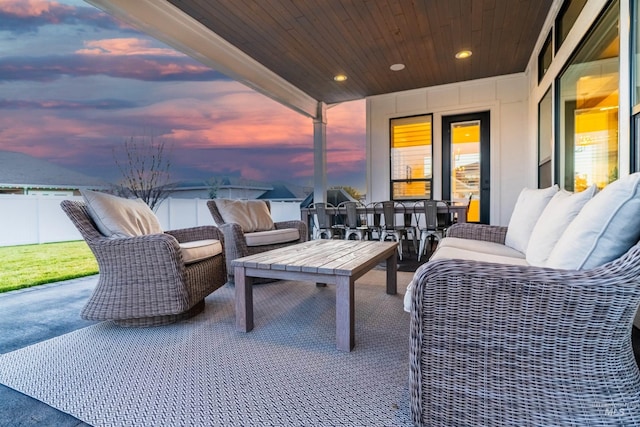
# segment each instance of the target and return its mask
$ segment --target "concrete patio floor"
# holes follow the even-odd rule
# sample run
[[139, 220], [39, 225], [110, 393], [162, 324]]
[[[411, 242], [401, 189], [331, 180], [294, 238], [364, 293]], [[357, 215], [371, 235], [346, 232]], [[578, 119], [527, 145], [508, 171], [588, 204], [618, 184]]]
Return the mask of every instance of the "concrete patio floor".
[[[97, 275], [49, 284], [0, 294], [0, 331], [0, 353], [7, 353], [96, 323], [81, 319], [79, 313], [97, 283]], [[45, 426], [67, 427], [74, 426], [87, 426], [89, 425], [69, 415], [3, 385], [0, 386], [0, 427]]]

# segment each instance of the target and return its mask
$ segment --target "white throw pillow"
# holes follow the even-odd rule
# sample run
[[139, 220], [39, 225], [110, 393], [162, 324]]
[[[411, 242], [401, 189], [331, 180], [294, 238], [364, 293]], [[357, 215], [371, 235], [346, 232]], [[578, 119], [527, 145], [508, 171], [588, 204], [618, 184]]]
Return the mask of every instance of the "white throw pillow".
[[558, 192], [558, 186], [556, 185], [543, 189], [534, 189], [524, 188], [521, 192], [516, 202], [508, 227], [505, 240], [505, 245], [524, 253], [526, 252], [530, 237], [534, 226], [550, 200]]
[[562, 190], [556, 193], [549, 202], [536, 223], [532, 231], [526, 252], [526, 260], [530, 265], [539, 266], [544, 266], [551, 252], [562, 234], [568, 226], [578, 214], [585, 204], [594, 196], [597, 191], [597, 186], [593, 185], [583, 191], [576, 193], [572, 193]]
[[591, 269], [613, 260], [621, 256], [637, 243], [640, 237], [640, 172], [626, 176], [608, 185], [586, 203], [584, 207], [563, 233], [550, 255], [546, 263], [546, 267], [565, 269]]
[[247, 233], [258, 231], [265, 231], [274, 229], [275, 227], [268, 208], [265, 202], [260, 200], [243, 200], [221, 199], [216, 199], [215, 203], [225, 223], [234, 223], [239, 224], [244, 232]]
[[137, 236], [141, 235], [162, 233], [163, 231], [157, 218], [145, 202], [140, 199], [128, 199], [119, 197], [104, 193], [82, 189], [81, 193], [87, 206], [89, 214], [95, 223], [98, 229], [104, 236], [113, 238]]

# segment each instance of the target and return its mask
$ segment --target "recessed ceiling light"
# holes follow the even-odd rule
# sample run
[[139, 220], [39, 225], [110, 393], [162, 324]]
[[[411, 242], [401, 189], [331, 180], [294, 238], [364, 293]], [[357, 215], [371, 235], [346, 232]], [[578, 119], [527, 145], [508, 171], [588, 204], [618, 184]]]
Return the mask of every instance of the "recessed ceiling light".
[[463, 50], [456, 53], [455, 56], [458, 59], [464, 59], [470, 57], [472, 54], [473, 53], [469, 50]]
[[339, 74], [335, 76], [334, 75], [334, 80], [338, 82], [342, 82], [347, 80], [347, 76], [343, 74]]
[[405, 65], [401, 63], [395, 63], [397, 64], [392, 64], [390, 67], [391, 70], [395, 71], [399, 71], [404, 69], [405, 67]]

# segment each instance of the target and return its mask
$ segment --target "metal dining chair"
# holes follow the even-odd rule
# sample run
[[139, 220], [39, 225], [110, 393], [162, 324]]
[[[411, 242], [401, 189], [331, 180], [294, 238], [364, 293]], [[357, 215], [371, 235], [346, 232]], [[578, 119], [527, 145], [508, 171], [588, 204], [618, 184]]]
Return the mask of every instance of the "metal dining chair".
[[[383, 217], [384, 223], [381, 227], [380, 241], [384, 241], [389, 238], [397, 242], [398, 242], [398, 251], [400, 260], [403, 260], [403, 240], [408, 240], [409, 228], [404, 223], [401, 225], [396, 224], [396, 202], [392, 201], [382, 201]], [[416, 239], [415, 230], [413, 235], [414, 239], [414, 248], [417, 253], [417, 239]], [[403, 204], [399, 204], [403, 213], [403, 219], [404, 217], [405, 210]]]
[[350, 201], [340, 203], [339, 208], [345, 208], [344, 240], [348, 240], [352, 237], [354, 237], [358, 240], [364, 240], [368, 233], [368, 227], [365, 225], [361, 225], [357, 209], [359, 203]]
[[366, 223], [367, 225], [369, 238], [372, 240], [380, 240], [382, 231], [381, 223], [382, 211], [382, 202], [371, 202], [365, 206]]
[[332, 239], [334, 236], [334, 229], [332, 225], [331, 217], [327, 213], [327, 208], [329, 207], [333, 208], [333, 206], [329, 204], [321, 202], [310, 204], [309, 208], [315, 210], [315, 214], [313, 216], [313, 239]]

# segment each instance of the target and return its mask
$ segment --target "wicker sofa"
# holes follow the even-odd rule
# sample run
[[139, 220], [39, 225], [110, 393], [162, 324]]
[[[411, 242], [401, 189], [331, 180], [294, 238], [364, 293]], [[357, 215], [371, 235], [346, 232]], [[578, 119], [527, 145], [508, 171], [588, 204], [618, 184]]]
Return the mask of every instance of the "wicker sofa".
[[[450, 425], [462, 426], [493, 425], [640, 425], [640, 373], [634, 357], [631, 340], [633, 319], [640, 304], [640, 242], [633, 245], [620, 256], [597, 266], [577, 269], [529, 265], [525, 254], [519, 255], [506, 246], [508, 227], [474, 224], [456, 224], [450, 228], [433, 257], [416, 271], [404, 303], [410, 312], [410, 394], [412, 419], [417, 426]], [[609, 227], [616, 233], [628, 235], [637, 242], [640, 227], [636, 219], [624, 220], [623, 228]], [[629, 196], [635, 207], [628, 214], [637, 216], [638, 191]], [[580, 212], [573, 221], [590, 214]], [[482, 247], [489, 248], [488, 253], [482, 253]]]

